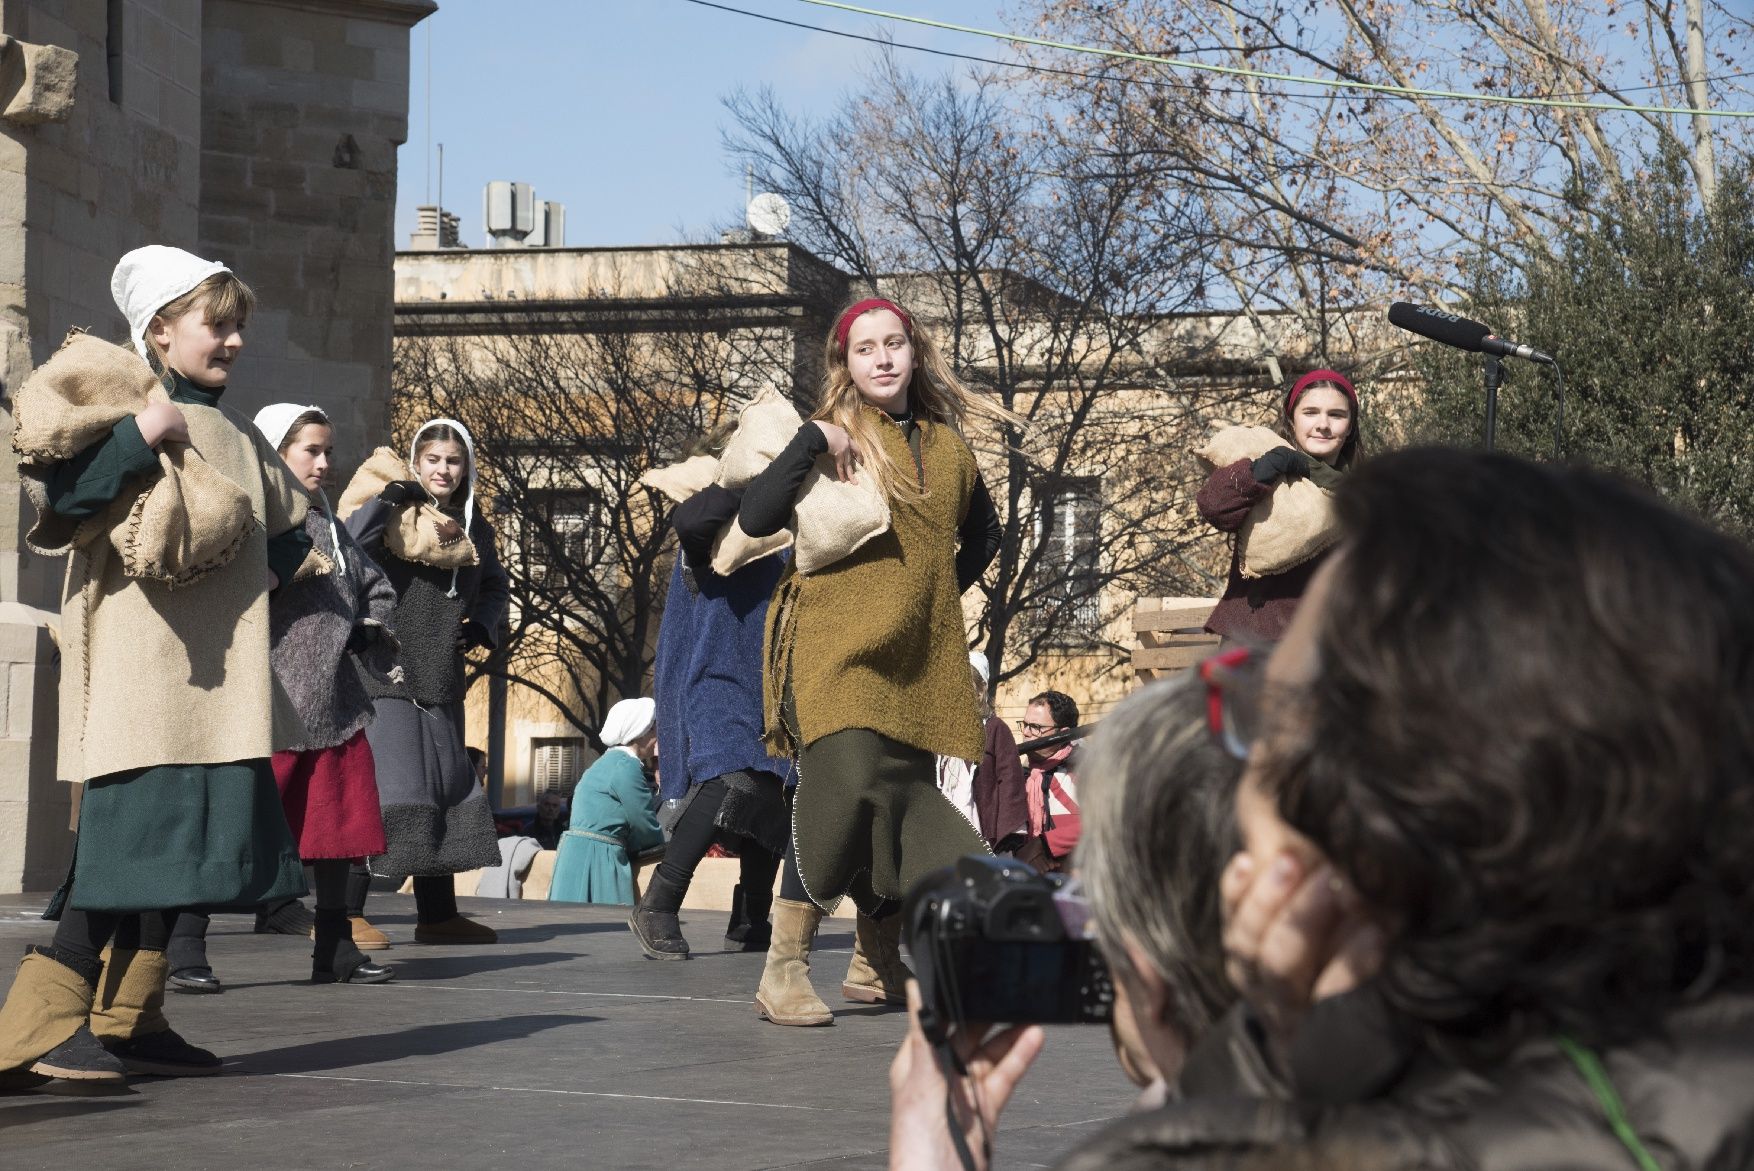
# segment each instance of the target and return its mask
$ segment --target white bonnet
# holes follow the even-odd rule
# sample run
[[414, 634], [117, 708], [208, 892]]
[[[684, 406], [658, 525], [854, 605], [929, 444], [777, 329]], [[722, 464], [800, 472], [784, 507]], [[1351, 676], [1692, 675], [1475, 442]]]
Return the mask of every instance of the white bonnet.
[[203, 259], [183, 249], [162, 245], [149, 245], [131, 250], [120, 259], [112, 275], [111, 290], [114, 301], [127, 320], [131, 339], [143, 359], [148, 353], [144, 338], [150, 320], [165, 305], [190, 292], [211, 276], [232, 271], [226, 265]]
[[655, 721], [655, 701], [649, 697], [622, 700], [613, 705], [605, 717], [601, 731], [601, 738], [606, 748], [624, 745], [638, 738], [651, 729]]

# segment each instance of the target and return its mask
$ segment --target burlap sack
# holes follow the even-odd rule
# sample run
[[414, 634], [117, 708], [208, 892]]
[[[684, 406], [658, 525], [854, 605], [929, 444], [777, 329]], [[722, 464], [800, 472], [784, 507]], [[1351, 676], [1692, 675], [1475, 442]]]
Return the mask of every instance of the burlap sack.
[[[1341, 536], [1334, 510], [1331, 492], [1307, 478], [1279, 482], [1265, 499], [1256, 504], [1237, 533], [1239, 571], [1244, 578], [1259, 578], [1285, 572], [1316, 557], [1336, 543]], [[1275, 447], [1291, 445], [1269, 427], [1227, 427], [1216, 433], [1196, 455], [1213, 468], [1225, 467], [1242, 459], [1256, 459]]]
[[187, 585], [230, 563], [254, 524], [249, 497], [242, 488], [212, 468], [185, 444], [167, 442], [159, 453], [160, 477], [134, 499], [125, 516], [112, 528], [111, 539], [121, 556], [127, 576], [156, 581], [171, 587]]
[[[734, 519], [715, 539], [711, 565], [715, 573], [726, 576], [759, 559], [790, 546], [794, 538], [788, 529], [763, 538], [751, 538]], [[649, 471], [642, 476], [640, 482], [663, 493], [671, 500], [679, 504], [713, 483], [719, 467], [719, 460], [707, 455], [697, 455], [681, 462]]]
[[[877, 489], [874, 477], [865, 475], [850, 483], [833, 477], [833, 461], [824, 455], [807, 476], [795, 504], [791, 527], [795, 535], [794, 556], [798, 572], [808, 574], [832, 565], [890, 527], [889, 503]], [[741, 413], [737, 429], [720, 460], [716, 482], [728, 488], [743, 488], [784, 450], [804, 422], [790, 402], [771, 386], [759, 393]], [[719, 560], [715, 549], [715, 569]]]
[[56, 353], [25, 380], [15, 401], [14, 448], [21, 457], [20, 474], [39, 516], [27, 536], [27, 546], [51, 554], [65, 552], [107, 532], [129, 576], [174, 586], [188, 585], [232, 561], [254, 522], [245, 490], [216, 471], [187, 444], [165, 443], [158, 455], [160, 475], [141, 477], [100, 515], [82, 521], [56, 516], [49, 507], [45, 471], [108, 437], [116, 423], [153, 403], [170, 401], [157, 378], [137, 354], [75, 329]]
[[107, 437], [118, 421], [143, 409], [149, 401], [167, 400], [156, 377], [137, 354], [76, 329], [68, 334], [59, 350], [25, 379], [14, 401], [13, 447], [21, 459], [46, 465], [67, 460]]
[[[384, 543], [389, 552], [402, 559], [444, 570], [453, 570], [478, 564], [478, 553], [461, 525], [429, 501], [401, 507], [393, 523], [385, 526]], [[338, 518], [344, 520], [366, 502], [378, 496], [388, 483], [416, 479], [405, 462], [389, 447], [378, 447], [359, 468], [342, 494], [336, 512]]]

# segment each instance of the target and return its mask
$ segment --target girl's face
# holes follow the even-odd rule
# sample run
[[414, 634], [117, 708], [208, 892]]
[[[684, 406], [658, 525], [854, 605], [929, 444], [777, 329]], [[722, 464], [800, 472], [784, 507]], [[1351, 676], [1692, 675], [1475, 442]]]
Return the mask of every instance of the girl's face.
[[326, 424], [310, 423], [300, 428], [282, 448], [280, 454], [299, 483], [308, 490], [314, 492], [327, 484], [332, 460], [332, 428]]
[[244, 344], [244, 320], [236, 317], [210, 321], [204, 309], [194, 309], [171, 321], [155, 316], [148, 325], [148, 332], [165, 356], [167, 365], [195, 385], [211, 389], [223, 388], [226, 384], [232, 364]]
[[448, 503], [451, 497], [464, 480], [467, 473], [467, 457], [460, 443], [453, 441], [434, 441], [423, 446], [417, 455], [416, 476], [439, 504]]
[[1353, 413], [1350, 399], [1339, 388], [1329, 385], [1318, 385], [1306, 389], [1299, 397], [1294, 407], [1291, 421], [1295, 440], [1302, 451], [1331, 465], [1338, 457], [1353, 427]]
[[902, 413], [908, 409], [908, 391], [915, 365], [914, 349], [901, 319], [891, 310], [877, 309], [857, 317], [850, 327], [847, 345], [847, 364], [853, 381], [863, 400], [892, 413]]

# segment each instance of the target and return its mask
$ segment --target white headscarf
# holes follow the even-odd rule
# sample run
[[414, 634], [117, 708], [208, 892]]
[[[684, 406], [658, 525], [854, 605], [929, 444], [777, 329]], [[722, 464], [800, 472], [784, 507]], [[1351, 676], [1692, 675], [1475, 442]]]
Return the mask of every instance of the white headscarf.
[[[285, 441], [295, 421], [307, 413], [314, 413], [320, 416], [323, 423], [332, 427], [325, 412], [318, 406], [290, 403], [275, 403], [261, 409], [252, 420], [254, 424], [277, 452]], [[325, 515], [328, 520], [338, 570], [342, 575], [348, 571], [334, 513], [324, 492], [319, 486], [316, 493], [322, 502]]]
[[604, 720], [600, 735], [605, 747], [624, 746], [649, 731], [655, 722], [655, 701], [648, 697], [621, 700], [612, 706]]
[[990, 680], [990, 665], [986, 655], [978, 651], [971, 651], [968, 656], [971, 667], [978, 676], [983, 684], [987, 684]]
[[161, 245], [149, 245], [129, 251], [117, 264], [111, 280], [112, 297], [127, 321], [134, 346], [144, 359], [149, 355], [145, 335], [151, 318], [167, 304], [188, 293], [213, 275], [231, 272], [225, 264], [203, 259], [180, 248]]
[[[468, 468], [467, 495], [463, 503], [464, 518], [463, 527], [465, 533], [472, 541], [471, 524], [474, 510], [477, 464], [472, 436], [468, 429], [458, 421], [447, 418], [437, 418], [424, 423], [416, 432], [410, 444], [408, 463], [412, 473], [418, 481], [417, 453], [422, 435], [429, 430], [441, 425], [450, 427], [460, 435], [465, 448]], [[451, 597], [458, 596], [456, 587], [459, 570], [454, 569], [450, 588], [448, 592]]]

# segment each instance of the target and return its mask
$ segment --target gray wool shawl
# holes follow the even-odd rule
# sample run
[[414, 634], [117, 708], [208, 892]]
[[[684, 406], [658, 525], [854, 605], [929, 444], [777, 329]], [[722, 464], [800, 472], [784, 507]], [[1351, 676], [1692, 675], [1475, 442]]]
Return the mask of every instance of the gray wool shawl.
[[[358, 671], [346, 662], [346, 644], [355, 625], [365, 623], [387, 628], [359, 659], [362, 670], [384, 677], [394, 670], [398, 645], [387, 625], [396, 604], [396, 592], [380, 567], [361, 549], [343, 525], [333, 527], [324, 509], [313, 502], [304, 524], [316, 550], [332, 564], [330, 571], [292, 581], [274, 593], [270, 606], [271, 656], [275, 676], [290, 697], [305, 728], [301, 742], [286, 746], [295, 751], [329, 748], [346, 742], [373, 719], [373, 702]], [[336, 535], [342, 544], [337, 558]]]

